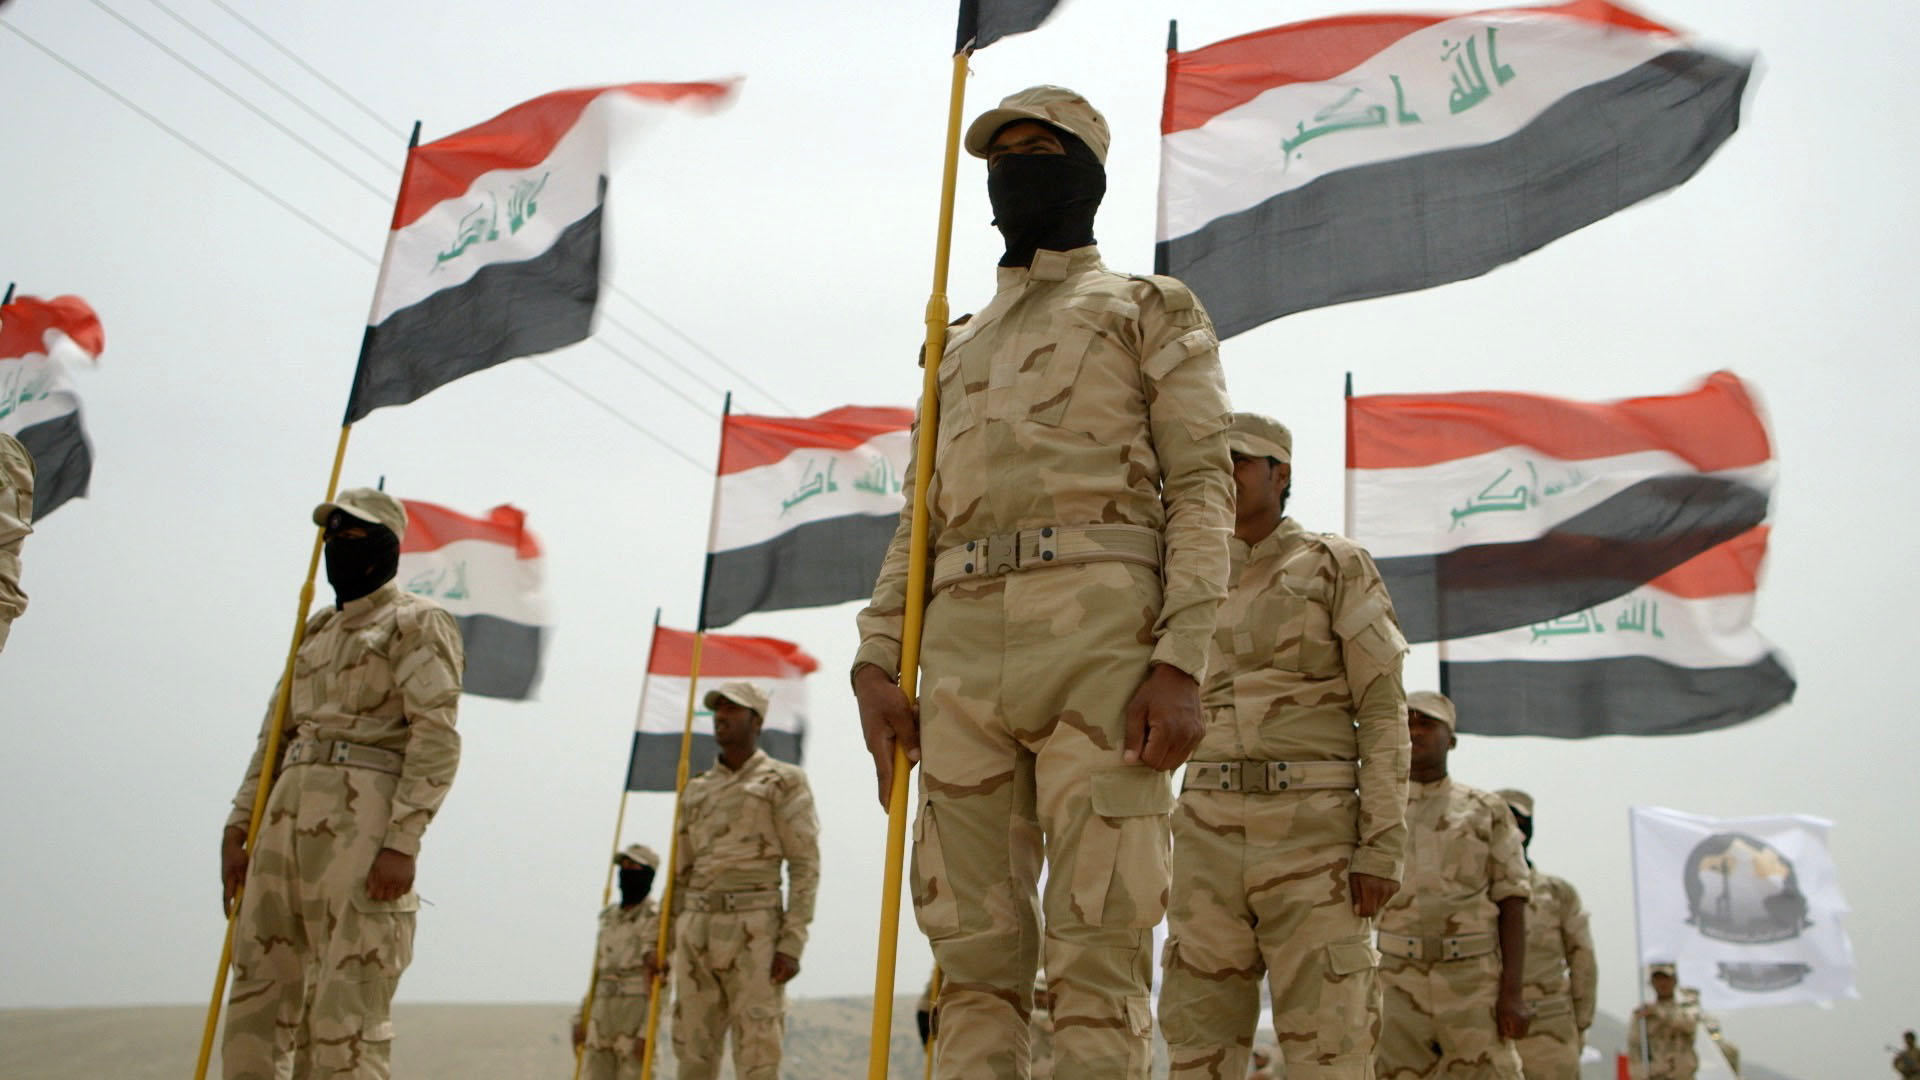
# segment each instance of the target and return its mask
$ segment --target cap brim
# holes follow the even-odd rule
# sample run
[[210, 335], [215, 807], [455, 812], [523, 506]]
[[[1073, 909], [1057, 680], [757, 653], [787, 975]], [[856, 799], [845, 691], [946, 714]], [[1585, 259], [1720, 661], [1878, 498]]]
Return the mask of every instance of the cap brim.
[[1008, 107], [997, 107], [976, 118], [968, 128], [963, 141], [968, 153], [978, 158], [986, 159], [989, 145], [996, 134], [1008, 124], [1023, 120], [1038, 122], [1056, 130], [1065, 130], [1040, 111], [1028, 108]]
[[704, 706], [709, 709], [714, 709], [720, 701], [730, 703], [752, 710], [753, 706], [719, 690], [711, 690], [703, 699]]
[[331, 512], [338, 511], [360, 521], [370, 524], [382, 525], [383, 523], [376, 519], [334, 502], [325, 502], [316, 506], [312, 514], [313, 523], [318, 526], [324, 527]]
[[1271, 458], [1284, 462], [1290, 461], [1290, 454], [1276, 444], [1264, 439], [1230, 432], [1228, 440], [1230, 452], [1252, 457]]

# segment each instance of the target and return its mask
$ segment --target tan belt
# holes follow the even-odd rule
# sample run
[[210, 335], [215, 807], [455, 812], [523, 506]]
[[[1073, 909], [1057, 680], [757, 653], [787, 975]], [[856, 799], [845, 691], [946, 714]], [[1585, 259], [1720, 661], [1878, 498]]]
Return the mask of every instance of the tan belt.
[[1571, 1013], [1574, 1006], [1570, 997], [1564, 994], [1526, 1001], [1526, 1005], [1535, 1019], [1546, 1018]]
[[1377, 947], [1383, 953], [1404, 958], [1430, 962], [1470, 958], [1488, 954], [1497, 950], [1497, 937], [1491, 933], [1479, 933], [1442, 937], [1411, 937], [1379, 931], [1377, 935]]
[[781, 907], [781, 893], [778, 888], [760, 890], [732, 892], [700, 891], [689, 891], [676, 898], [676, 906], [686, 911], [699, 912], [731, 912], [770, 909]]
[[1239, 760], [1214, 762], [1188, 761], [1182, 790], [1199, 790], [1256, 793], [1271, 793], [1300, 790], [1335, 789], [1351, 791], [1357, 789], [1358, 767], [1355, 763], [1334, 761], [1294, 762]]
[[283, 765], [310, 764], [325, 764], [364, 768], [395, 775], [401, 774], [404, 761], [404, 754], [340, 740], [295, 739], [288, 745], [283, 760]]
[[1043, 567], [1109, 561], [1131, 562], [1157, 569], [1161, 566], [1160, 533], [1155, 529], [1123, 524], [1042, 527], [967, 541], [936, 555], [931, 583], [934, 591], [973, 578], [986, 578]]

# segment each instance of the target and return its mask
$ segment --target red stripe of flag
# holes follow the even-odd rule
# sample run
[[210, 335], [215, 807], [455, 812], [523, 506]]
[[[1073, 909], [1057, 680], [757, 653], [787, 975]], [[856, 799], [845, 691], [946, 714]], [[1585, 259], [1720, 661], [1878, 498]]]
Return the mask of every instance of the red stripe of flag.
[[803, 449], [853, 450], [879, 436], [908, 429], [912, 425], [913, 411], [907, 408], [843, 406], [810, 418], [778, 417], [738, 414], [727, 416], [720, 473], [725, 475], [776, 463]]
[[1475, 393], [1424, 395], [1381, 395], [1350, 398], [1349, 468], [1367, 469], [1423, 467], [1513, 447], [1524, 446], [1568, 462], [1646, 451], [1669, 451], [1705, 473], [1762, 464], [1773, 456], [1756, 404], [1741, 381], [1730, 372], [1716, 372], [1696, 390], [1687, 393], [1595, 404], [1525, 394]]
[[48, 329], [58, 329], [89, 355], [97, 357], [104, 349], [104, 331], [98, 316], [86, 302], [77, 296], [65, 295], [49, 300], [22, 295], [0, 308], [0, 360], [46, 352], [45, 335]]
[[[1179, 78], [1179, 95], [1170, 92], [1163, 116], [1163, 135], [1199, 127], [1215, 116], [1247, 102], [1269, 90], [1296, 83], [1314, 83], [1328, 80], [1354, 68], [1413, 32], [1452, 19], [1507, 14], [1558, 16], [1645, 33], [1673, 34], [1670, 29], [1636, 13], [1599, 0], [1578, 0], [1553, 6], [1488, 9], [1476, 12], [1445, 14], [1371, 14], [1331, 17], [1261, 30], [1187, 52], [1172, 54], [1168, 79]], [[1277, 55], [1285, 55], [1285, 64], [1274, 63]]]
[[408, 515], [408, 528], [400, 546], [403, 554], [433, 551], [452, 543], [465, 540], [478, 540], [512, 548], [520, 559], [537, 558], [542, 554], [537, 540], [525, 527], [525, 513], [509, 505], [498, 506], [489, 511], [487, 518], [472, 518], [435, 504], [411, 500], [402, 500]]
[[[700, 677], [757, 677], [786, 678], [810, 674], [818, 669], [818, 661], [796, 644], [776, 638], [716, 634], [708, 633], [703, 644], [700, 669]], [[656, 626], [648, 671], [652, 674], [685, 677], [691, 673], [694, 633]]]

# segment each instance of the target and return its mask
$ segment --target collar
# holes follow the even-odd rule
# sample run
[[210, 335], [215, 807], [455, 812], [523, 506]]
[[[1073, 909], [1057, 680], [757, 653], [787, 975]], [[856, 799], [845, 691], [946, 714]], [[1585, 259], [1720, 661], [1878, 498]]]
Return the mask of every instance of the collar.
[[1446, 794], [1451, 790], [1451, 778], [1449, 774], [1435, 781], [1425, 782], [1409, 781], [1409, 801], [1416, 801], [1426, 798]]
[[367, 595], [348, 602], [340, 607], [339, 614], [343, 619], [353, 619], [364, 615], [376, 608], [392, 602], [396, 599], [400, 591], [396, 576]]
[[1248, 546], [1250, 553], [1265, 548], [1282, 546], [1304, 534], [1305, 530], [1297, 521], [1289, 516], [1284, 516], [1269, 534]]
[[714, 771], [721, 776], [728, 777], [743, 775], [753, 771], [767, 760], [766, 752], [762, 749], [756, 748], [754, 754], [737, 770], [728, 766], [723, 758], [716, 756], [714, 764]]
[[1087, 245], [1064, 252], [1042, 249], [1035, 252], [1030, 267], [996, 267], [997, 291], [1023, 287], [1033, 282], [1059, 282], [1079, 273], [1104, 268], [1096, 245]]

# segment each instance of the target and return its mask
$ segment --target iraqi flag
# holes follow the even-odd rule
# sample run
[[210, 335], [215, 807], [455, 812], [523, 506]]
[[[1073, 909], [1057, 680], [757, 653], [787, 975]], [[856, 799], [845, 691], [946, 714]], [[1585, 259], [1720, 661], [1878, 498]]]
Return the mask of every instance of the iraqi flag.
[[983, 49], [1004, 37], [1035, 29], [1051, 15], [1060, 0], [960, 0], [955, 49], [956, 53]]
[[35, 460], [34, 519], [40, 521], [67, 500], [88, 493], [92, 463], [91, 450], [82, 425], [79, 398], [66, 370], [69, 363], [94, 361], [104, 349], [104, 334], [99, 318], [84, 300], [70, 295], [48, 300], [23, 295], [0, 307], [0, 430], [18, 438]]
[[[688, 773], [691, 777], [711, 767], [718, 753], [712, 732], [712, 714], [703, 701], [708, 692], [727, 682], [748, 681], [766, 693], [769, 701], [758, 744], [771, 758], [800, 765], [808, 715], [805, 677], [819, 668], [817, 660], [795, 644], [780, 639], [708, 633], [702, 645]], [[685, 723], [695, 633], [656, 626], [625, 785], [628, 791], [675, 791], [680, 746]]]
[[535, 536], [525, 528], [525, 513], [508, 505], [495, 507], [483, 518], [469, 517], [431, 503], [403, 499], [409, 520], [402, 544], [397, 579], [405, 590], [433, 599], [454, 616], [462, 634], [466, 663], [463, 692], [522, 701], [531, 697], [539, 679], [548, 621], [541, 550]]
[[725, 627], [748, 613], [829, 605], [869, 597], [904, 504], [903, 485], [912, 481], [907, 467], [913, 410], [903, 408], [846, 406], [809, 418], [732, 415], [726, 416], [706, 573], [702, 625], [707, 628]]
[[514, 358], [553, 350], [589, 337], [599, 291], [604, 206], [612, 131], [663, 119], [676, 106], [717, 107], [732, 95], [730, 83], [637, 83], [556, 92], [516, 106], [489, 121], [411, 150], [345, 418], [351, 424], [379, 407], [409, 403], [447, 382]]
[[1529, 626], [1440, 643], [1442, 685], [1459, 710], [1461, 731], [1478, 734], [1580, 738], [1603, 735], [1670, 735], [1714, 730], [1750, 720], [1790, 701], [1797, 685], [1776, 651], [1753, 627], [1756, 593], [1769, 534], [1764, 525], [1707, 551], [1621, 597]]
[[1202, 298], [1223, 338], [1290, 313], [1472, 278], [1689, 178], [1735, 130], [1751, 65], [1702, 51], [1669, 27], [1600, 0], [1459, 14], [1383, 14], [1340, 16], [1281, 26], [1170, 56], [1164, 104], [1157, 270], [1183, 279]]
[[1759, 526], [1766, 516], [1775, 473], [1771, 444], [1757, 406], [1740, 379], [1720, 371], [1689, 393], [1598, 404], [1514, 393], [1356, 396], [1348, 399], [1349, 534], [1376, 558], [1409, 641], [1466, 638], [1560, 618], [1624, 595], [1705, 551]]

